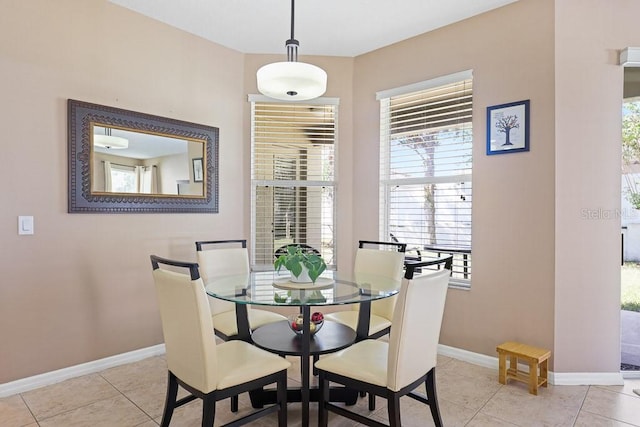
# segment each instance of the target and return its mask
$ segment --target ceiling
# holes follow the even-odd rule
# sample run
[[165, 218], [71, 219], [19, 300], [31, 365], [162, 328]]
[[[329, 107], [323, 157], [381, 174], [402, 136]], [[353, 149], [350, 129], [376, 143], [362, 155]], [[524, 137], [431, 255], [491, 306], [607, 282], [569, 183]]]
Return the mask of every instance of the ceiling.
[[[295, 37], [300, 43], [299, 54], [354, 57], [508, 4], [518, 0], [298, 0], [295, 5]], [[109, 1], [240, 52], [254, 54], [286, 54], [285, 41], [290, 37], [290, 8], [292, 3], [288, 0], [109, 0]]]

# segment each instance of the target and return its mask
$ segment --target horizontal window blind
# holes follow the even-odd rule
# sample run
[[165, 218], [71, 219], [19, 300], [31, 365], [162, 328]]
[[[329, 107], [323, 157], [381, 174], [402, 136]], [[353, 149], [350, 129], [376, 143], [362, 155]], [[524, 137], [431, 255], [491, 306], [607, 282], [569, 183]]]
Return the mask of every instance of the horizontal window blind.
[[421, 255], [430, 256], [448, 251], [454, 254], [454, 279], [460, 286], [468, 286], [471, 275], [472, 144], [472, 111], [473, 103], [472, 82], [471, 78], [425, 89], [380, 99], [381, 111], [381, 161], [380, 170], [381, 184], [381, 238], [397, 240], [408, 244], [408, 248]]
[[334, 236], [334, 227], [336, 118], [337, 105], [327, 105], [292, 103], [252, 102], [252, 234], [253, 238], [252, 264], [257, 267], [273, 263], [275, 250], [281, 246], [292, 243], [303, 243], [318, 249], [328, 265], [335, 265]]

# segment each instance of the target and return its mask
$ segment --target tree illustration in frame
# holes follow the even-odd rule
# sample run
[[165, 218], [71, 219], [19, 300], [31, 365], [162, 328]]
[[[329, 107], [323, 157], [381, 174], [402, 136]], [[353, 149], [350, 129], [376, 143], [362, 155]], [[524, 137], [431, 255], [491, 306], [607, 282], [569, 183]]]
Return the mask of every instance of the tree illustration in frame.
[[500, 154], [514, 152], [529, 151], [529, 100], [510, 103], [487, 107], [487, 155]]

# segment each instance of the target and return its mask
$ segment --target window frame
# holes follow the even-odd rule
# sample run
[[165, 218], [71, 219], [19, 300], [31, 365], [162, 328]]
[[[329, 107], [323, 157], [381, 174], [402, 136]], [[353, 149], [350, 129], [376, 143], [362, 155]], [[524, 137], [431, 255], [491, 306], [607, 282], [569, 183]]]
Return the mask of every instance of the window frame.
[[[337, 181], [338, 159], [338, 115], [339, 99], [324, 97], [306, 101], [294, 102], [280, 101], [261, 95], [249, 95], [248, 100], [251, 105], [250, 119], [251, 123], [251, 148], [250, 152], [251, 174], [251, 237], [252, 241], [250, 259], [252, 269], [261, 270], [272, 268], [272, 263], [257, 263], [258, 249], [264, 251], [258, 241], [257, 206], [258, 193], [261, 187], [284, 188], [293, 188], [296, 194], [300, 194], [300, 189], [317, 188], [329, 188], [332, 193], [331, 212], [331, 218], [330, 222], [332, 233], [331, 239], [333, 246], [326, 251], [332, 255], [332, 261], [327, 260], [328, 267], [333, 269], [337, 268], [336, 231], [335, 220], [337, 216]], [[333, 180], [304, 179], [276, 179], [275, 175], [272, 179], [256, 179], [255, 149], [256, 143], [256, 105], [261, 103], [289, 105], [293, 104], [304, 105], [315, 105], [330, 106], [334, 108], [333, 115]], [[295, 163], [299, 165], [301, 157], [285, 154], [282, 158], [295, 159]], [[276, 219], [272, 217], [273, 225], [272, 235], [275, 243]], [[322, 231], [326, 226], [321, 224], [320, 238], [325, 235]], [[323, 247], [317, 249], [324, 253]], [[322, 220], [322, 211], [318, 217]], [[260, 258], [264, 258], [264, 254], [260, 254]]]
[[[401, 187], [406, 191], [413, 191], [410, 186], [436, 184], [452, 184], [451, 188], [461, 183], [460, 190], [462, 201], [468, 202], [463, 196], [468, 195], [469, 210], [467, 215], [469, 219], [468, 233], [469, 243], [468, 248], [462, 247], [456, 248], [449, 246], [439, 248], [435, 245], [427, 245], [423, 239], [417, 248], [423, 256], [428, 256], [452, 253], [454, 257], [454, 273], [450, 281], [450, 286], [458, 288], [467, 289], [471, 287], [471, 246], [472, 214], [472, 157], [468, 160], [469, 165], [468, 172], [459, 170], [450, 174], [439, 175], [434, 172], [432, 176], [413, 176], [402, 178], [392, 177], [392, 164], [391, 143], [392, 139], [391, 124], [393, 109], [390, 102], [395, 98], [411, 97], [423, 91], [442, 89], [449, 85], [462, 83], [469, 80], [471, 84], [471, 110], [473, 110], [473, 76], [472, 69], [405, 86], [377, 92], [376, 98], [380, 103], [380, 178], [379, 186], [380, 196], [379, 229], [381, 240], [388, 240], [393, 238], [391, 227], [391, 206], [392, 200], [403, 200], [396, 198], [392, 198], [392, 192]], [[461, 132], [466, 132], [471, 139], [467, 141], [472, 145], [468, 149], [468, 153], [461, 153], [460, 158], [467, 155], [472, 156], [473, 146], [473, 116], [466, 124], [461, 124]], [[424, 135], [434, 124], [427, 119], [420, 131]], [[444, 228], [434, 221], [435, 228], [431, 231], [435, 235]], [[456, 215], [455, 230], [463, 230], [459, 225], [460, 221]], [[431, 108], [426, 106], [431, 99], [426, 96], [425, 108]], [[455, 125], [446, 125], [455, 130]], [[405, 125], [408, 132], [411, 125]], [[439, 202], [446, 204], [451, 202]], [[434, 249], [424, 249], [429, 247]]]

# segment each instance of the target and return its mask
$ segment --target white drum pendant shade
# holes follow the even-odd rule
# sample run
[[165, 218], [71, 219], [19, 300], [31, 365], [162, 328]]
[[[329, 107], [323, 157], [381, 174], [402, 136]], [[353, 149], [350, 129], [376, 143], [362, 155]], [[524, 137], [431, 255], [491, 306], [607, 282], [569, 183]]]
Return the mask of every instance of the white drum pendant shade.
[[324, 94], [326, 90], [327, 74], [324, 70], [314, 65], [297, 61], [299, 43], [294, 36], [294, 30], [295, 0], [291, 0], [291, 37], [285, 43], [287, 51], [287, 61], [268, 64], [260, 68], [256, 73], [257, 85], [259, 92], [268, 97], [280, 100], [291, 101], [301, 101], [316, 98]]
[[94, 146], [110, 149], [128, 149], [128, 140], [125, 138], [108, 135], [94, 134]]
[[260, 68], [257, 72], [257, 82], [258, 90], [263, 94], [269, 97], [281, 100], [300, 101], [316, 98], [324, 94], [326, 90], [327, 78], [327, 73], [322, 69], [314, 65], [306, 63], [288, 61], [268, 64]]

